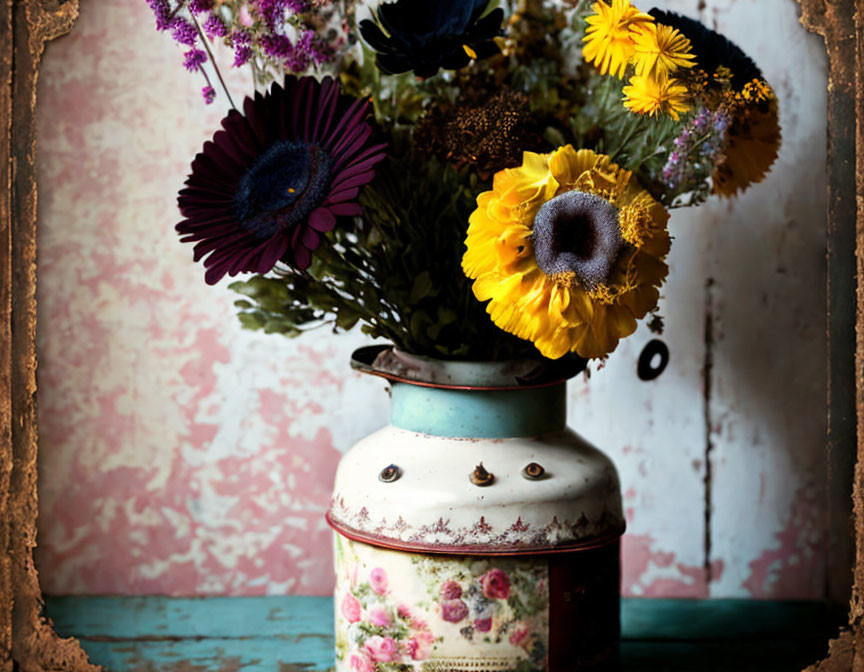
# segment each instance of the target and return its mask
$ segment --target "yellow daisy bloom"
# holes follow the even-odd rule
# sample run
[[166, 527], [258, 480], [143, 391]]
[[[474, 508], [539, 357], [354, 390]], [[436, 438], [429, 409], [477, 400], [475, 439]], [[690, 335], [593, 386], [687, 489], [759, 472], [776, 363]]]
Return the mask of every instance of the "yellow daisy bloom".
[[623, 87], [624, 99], [624, 106], [634, 112], [641, 114], [655, 115], [659, 113], [664, 113], [668, 114], [677, 121], [680, 113], [685, 112], [690, 109], [687, 89], [673, 78], [658, 78], [636, 75], [629, 80], [630, 85]]
[[475, 281], [472, 288], [477, 299], [488, 302], [487, 311], [497, 326], [519, 337], [532, 341], [544, 356], [555, 359], [572, 351], [586, 358], [600, 358], [615, 350], [620, 339], [636, 330], [636, 322], [655, 307], [668, 269], [664, 261], [670, 245], [667, 211], [639, 186], [630, 173], [611, 162], [610, 157], [567, 145], [547, 154], [525, 153], [521, 167], [501, 171], [494, 176], [492, 190], [481, 193], [471, 216], [462, 266], [467, 276]]
[[650, 23], [643, 26], [634, 36], [634, 51], [633, 60], [637, 75], [653, 77], [661, 80], [679, 68], [689, 68], [694, 66], [695, 57], [691, 52], [691, 42], [679, 31], [669, 26], [654, 23]]
[[588, 28], [584, 37], [583, 55], [587, 62], [593, 63], [603, 75], [610, 74], [623, 78], [629, 61], [634, 54], [634, 35], [641, 27], [654, 21], [650, 15], [641, 12], [631, 4], [630, 0], [611, 0], [611, 4], [601, 0], [592, 5], [593, 14], [587, 17]]

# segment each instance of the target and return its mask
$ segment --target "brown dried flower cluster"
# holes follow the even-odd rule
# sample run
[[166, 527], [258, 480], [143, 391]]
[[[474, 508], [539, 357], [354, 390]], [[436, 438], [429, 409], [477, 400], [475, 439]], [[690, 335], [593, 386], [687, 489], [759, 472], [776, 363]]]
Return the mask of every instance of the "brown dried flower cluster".
[[427, 154], [451, 163], [458, 168], [473, 164], [481, 178], [485, 179], [499, 170], [519, 165], [524, 151], [535, 151], [541, 148], [542, 140], [537, 130], [538, 124], [531, 114], [528, 99], [519, 92], [505, 90], [483, 101], [474, 102], [463, 96], [454, 103], [433, 105], [425, 114], [416, 127], [414, 137], [415, 145]]

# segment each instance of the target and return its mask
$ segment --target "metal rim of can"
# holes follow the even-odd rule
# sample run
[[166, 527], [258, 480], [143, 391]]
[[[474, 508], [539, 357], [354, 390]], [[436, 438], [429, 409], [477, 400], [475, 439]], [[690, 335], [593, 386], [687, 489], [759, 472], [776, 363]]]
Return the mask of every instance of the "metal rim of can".
[[402, 383], [431, 388], [481, 392], [486, 391], [528, 390], [554, 386], [565, 382], [585, 370], [586, 360], [572, 360], [564, 363], [557, 361], [548, 363], [537, 359], [539, 373], [536, 378], [510, 385], [470, 385], [438, 383], [402, 375], [376, 366], [375, 361], [378, 356], [389, 350], [395, 350], [393, 345], [371, 345], [359, 348], [352, 353], [350, 364], [351, 368], [359, 372], [383, 378], [392, 382]]

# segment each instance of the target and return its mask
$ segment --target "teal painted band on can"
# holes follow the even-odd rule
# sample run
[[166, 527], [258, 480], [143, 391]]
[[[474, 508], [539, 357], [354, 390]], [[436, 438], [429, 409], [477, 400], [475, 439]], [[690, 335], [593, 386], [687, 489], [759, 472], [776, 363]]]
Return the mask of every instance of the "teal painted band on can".
[[502, 438], [532, 436], [564, 429], [566, 421], [566, 383], [537, 389], [496, 391], [470, 390], [425, 387], [403, 383], [392, 383], [391, 422], [394, 426], [411, 431], [449, 438]]

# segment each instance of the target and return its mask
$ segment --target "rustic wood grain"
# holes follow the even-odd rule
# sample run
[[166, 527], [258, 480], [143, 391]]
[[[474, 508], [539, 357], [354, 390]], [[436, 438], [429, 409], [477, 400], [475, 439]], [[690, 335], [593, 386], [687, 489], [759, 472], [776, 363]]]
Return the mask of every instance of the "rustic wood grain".
[[0, 634], [0, 659], [4, 670], [94, 670], [75, 639], [61, 639], [42, 617], [42, 599], [32, 553], [36, 542], [37, 497], [36, 466], [37, 451], [35, 353], [36, 307], [36, 188], [35, 183], [36, 149], [35, 112], [38, 69], [45, 42], [70, 31], [78, 14], [78, 0], [29, 2], [8, 0], [0, 8], [0, 121], [4, 130], [2, 176], [6, 188], [0, 200], [0, 380], [0, 515], [4, 524], [0, 534], [6, 550], [0, 565], [0, 602], [4, 621]]
[[[847, 582], [851, 577], [850, 630], [832, 643], [828, 658], [808, 669], [814, 672], [832, 672], [842, 670], [864, 670], [864, 471], [864, 376], [864, 288], [861, 281], [864, 277], [864, 159], [861, 152], [864, 140], [864, 97], [862, 77], [864, 66], [864, 0], [799, 0], [802, 8], [802, 25], [825, 38], [829, 64], [828, 83], [828, 320], [828, 382], [830, 494], [829, 516], [832, 535], [829, 553], [829, 591], [835, 595], [845, 592]], [[848, 474], [854, 471], [854, 486], [850, 486]], [[854, 560], [854, 570], [850, 578], [847, 568]], [[850, 499], [854, 510], [854, 517], [849, 517]]]

